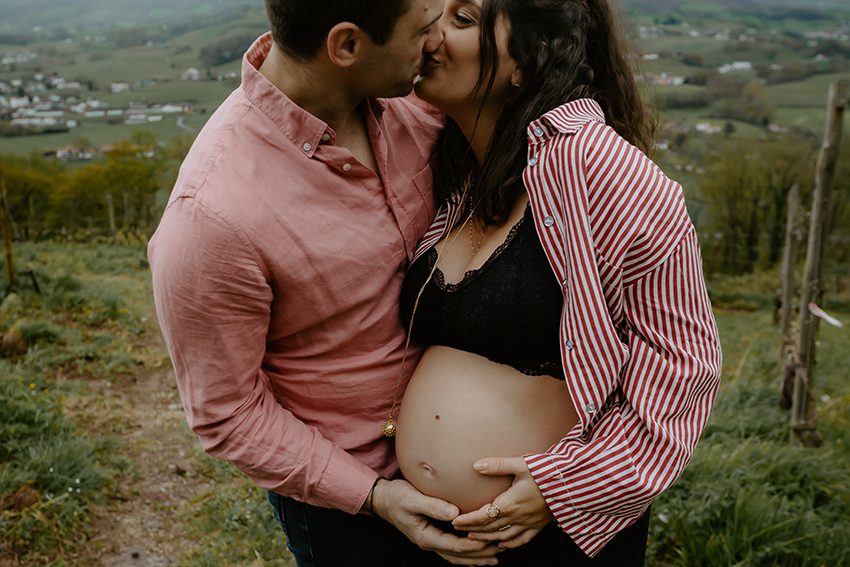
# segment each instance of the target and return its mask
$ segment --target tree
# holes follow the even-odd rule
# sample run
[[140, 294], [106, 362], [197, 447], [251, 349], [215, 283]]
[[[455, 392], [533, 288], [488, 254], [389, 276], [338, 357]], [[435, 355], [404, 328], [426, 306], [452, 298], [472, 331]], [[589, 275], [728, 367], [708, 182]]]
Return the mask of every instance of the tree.
[[9, 212], [16, 238], [27, 239], [36, 238], [41, 235], [45, 228], [44, 221], [48, 211], [50, 196], [56, 185], [59, 176], [54, 168], [47, 167], [40, 161], [33, 162], [25, 159], [3, 158], [0, 162], [0, 167], [4, 172]]
[[706, 204], [708, 219], [701, 229], [712, 236], [705, 241], [707, 271], [737, 273], [751, 272], [757, 267], [770, 267], [779, 261], [784, 238], [787, 193], [796, 182], [802, 187], [810, 187], [813, 173], [811, 158], [812, 148], [805, 142], [789, 139], [781, 139], [758, 144], [738, 141], [727, 142], [706, 160], [706, 170], [699, 188]]
[[712, 115], [719, 118], [735, 119], [763, 126], [769, 125], [776, 111], [769, 101], [764, 80], [750, 80], [745, 76], [732, 73], [721, 75], [716, 75], [710, 79], [706, 87], [706, 95], [708, 100], [713, 100], [712, 109]]

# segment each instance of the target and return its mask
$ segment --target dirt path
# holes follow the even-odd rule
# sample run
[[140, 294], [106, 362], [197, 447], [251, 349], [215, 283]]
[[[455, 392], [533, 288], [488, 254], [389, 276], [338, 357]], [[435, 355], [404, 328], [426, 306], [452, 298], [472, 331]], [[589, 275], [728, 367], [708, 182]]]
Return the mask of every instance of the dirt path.
[[195, 453], [199, 444], [187, 427], [171, 369], [164, 368], [142, 374], [119, 385], [104, 383], [93, 385], [91, 394], [66, 409], [79, 417], [87, 428], [116, 435], [122, 439], [122, 454], [133, 462], [132, 472], [120, 488], [121, 500], [115, 500], [108, 506], [95, 510], [93, 520], [93, 537], [86, 546], [86, 557], [80, 558], [87, 564], [109, 567], [170, 565], [194, 543], [181, 539], [180, 515], [192, 496], [210, 484], [208, 478], [195, 474], [186, 474], [194, 465], [186, 456]]

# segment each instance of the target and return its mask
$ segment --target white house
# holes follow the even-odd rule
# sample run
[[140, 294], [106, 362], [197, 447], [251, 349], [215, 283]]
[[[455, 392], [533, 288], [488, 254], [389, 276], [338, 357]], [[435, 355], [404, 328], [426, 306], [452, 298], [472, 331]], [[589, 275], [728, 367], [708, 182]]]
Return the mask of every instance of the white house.
[[202, 74], [197, 68], [191, 67], [187, 68], [181, 76], [181, 80], [196, 81], [201, 80]]

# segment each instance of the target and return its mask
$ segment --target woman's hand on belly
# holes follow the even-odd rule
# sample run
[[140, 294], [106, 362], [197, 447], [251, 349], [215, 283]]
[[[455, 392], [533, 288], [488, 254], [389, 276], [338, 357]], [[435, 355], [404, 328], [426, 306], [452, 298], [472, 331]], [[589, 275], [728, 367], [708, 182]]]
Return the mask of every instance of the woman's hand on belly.
[[[502, 548], [514, 548], [528, 543], [550, 522], [554, 519], [523, 458], [488, 458], [477, 461], [474, 466], [478, 473], [489, 476], [512, 476], [513, 480], [511, 487], [496, 497], [491, 504], [486, 505], [475, 511], [458, 516], [453, 522], [455, 529], [470, 532], [468, 538], [497, 543]], [[499, 515], [492, 517], [497, 510]]]

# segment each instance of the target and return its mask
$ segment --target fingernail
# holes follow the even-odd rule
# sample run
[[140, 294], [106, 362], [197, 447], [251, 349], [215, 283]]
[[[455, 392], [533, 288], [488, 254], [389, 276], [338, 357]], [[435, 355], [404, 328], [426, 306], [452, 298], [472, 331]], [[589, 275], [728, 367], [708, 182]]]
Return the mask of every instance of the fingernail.
[[483, 472], [487, 470], [487, 466], [486, 462], [475, 462], [473, 466], [474, 469], [479, 472]]

